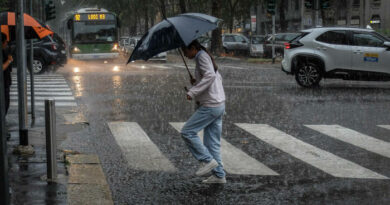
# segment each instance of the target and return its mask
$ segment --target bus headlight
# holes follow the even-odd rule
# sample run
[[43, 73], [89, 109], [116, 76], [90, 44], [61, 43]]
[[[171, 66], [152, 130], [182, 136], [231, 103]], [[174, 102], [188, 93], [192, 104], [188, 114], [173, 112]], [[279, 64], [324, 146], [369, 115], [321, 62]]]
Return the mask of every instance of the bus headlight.
[[74, 47], [73, 50], [75, 52], [80, 52], [80, 49], [78, 47]]
[[118, 51], [118, 44], [115, 43], [112, 49], [114, 51]]

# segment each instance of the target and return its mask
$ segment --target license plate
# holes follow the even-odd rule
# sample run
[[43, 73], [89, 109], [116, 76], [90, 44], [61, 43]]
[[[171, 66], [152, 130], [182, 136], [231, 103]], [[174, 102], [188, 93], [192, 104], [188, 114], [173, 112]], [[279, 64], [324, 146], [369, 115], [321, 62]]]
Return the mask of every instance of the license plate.
[[61, 50], [62, 55], [63, 54], [66, 54], [65, 50]]

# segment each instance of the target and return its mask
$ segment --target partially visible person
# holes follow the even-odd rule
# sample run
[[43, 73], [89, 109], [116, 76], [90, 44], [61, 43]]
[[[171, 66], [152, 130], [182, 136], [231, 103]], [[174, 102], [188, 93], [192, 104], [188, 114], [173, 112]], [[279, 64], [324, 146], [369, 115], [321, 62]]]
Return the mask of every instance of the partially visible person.
[[[8, 46], [8, 42], [7, 37], [4, 33], [1, 33], [2, 43], [3, 70], [4, 78], [5, 98], [5, 104], [6, 108], [5, 112], [7, 115], [10, 104], [10, 89], [12, 82], [11, 74], [12, 70], [12, 66], [11, 64], [13, 61], [13, 59], [9, 52]], [[7, 139], [11, 138], [10, 137], [9, 133], [7, 131]]]

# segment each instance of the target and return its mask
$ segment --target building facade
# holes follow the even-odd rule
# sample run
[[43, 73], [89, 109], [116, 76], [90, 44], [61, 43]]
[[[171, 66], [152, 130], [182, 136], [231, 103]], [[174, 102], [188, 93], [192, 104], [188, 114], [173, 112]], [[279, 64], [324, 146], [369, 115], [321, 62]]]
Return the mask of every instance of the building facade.
[[[376, 30], [387, 35], [390, 35], [390, 0], [330, 0], [329, 8], [320, 8], [316, 11], [313, 4], [313, 8], [309, 8], [305, 7], [305, 0], [289, 0], [287, 4], [284, 7], [286, 28], [284, 32], [295, 32], [303, 29], [315, 27], [316, 25], [323, 26], [339, 26], [358, 27], [365, 28], [369, 25]], [[265, 1], [257, 6], [256, 21], [256, 34], [268, 34], [272, 32], [272, 23], [271, 16], [267, 13]], [[276, 32], [281, 32], [280, 12], [280, 8], [276, 8]], [[316, 24], [316, 15], [318, 15], [318, 21]], [[278, 7], [280, 1], [276, 2]]]

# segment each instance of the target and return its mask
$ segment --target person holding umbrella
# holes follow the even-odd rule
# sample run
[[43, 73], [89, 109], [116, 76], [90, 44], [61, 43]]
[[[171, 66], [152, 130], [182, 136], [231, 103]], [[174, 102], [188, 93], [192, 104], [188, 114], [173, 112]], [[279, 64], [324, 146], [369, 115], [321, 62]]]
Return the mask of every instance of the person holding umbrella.
[[[183, 46], [182, 50], [185, 56], [190, 59], [195, 59], [196, 64], [195, 73], [195, 84], [187, 91], [187, 100], [196, 100], [199, 107], [196, 111], [185, 124], [181, 131], [181, 134], [190, 151], [195, 158], [203, 164], [196, 173], [197, 176], [203, 176], [211, 172], [213, 173], [208, 179], [201, 181], [204, 183], [226, 183], [226, 180], [220, 151], [221, 147], [222, 119], [225, 109], [225, 95], [222, 83], [222, 78], [218, 70], [218, 68], [213, 58], [201, 44], [196, 40], [187, 46]], [[200, 138], [197, 133], [202, 130], [204, 130], [204, 142], [202, 143]]]
[[[212, 57], [207, 51], [196, 39], [208, 32], [217, 28], [221, 20], [209, 15], [198, 13], [185, 13], [173, 17], [167, 18], [155, 25], [143, 36], [134, 49], [127, 63], [133, 62], [137, 60], [147, 60], [156, 55], [162, 52], [170, 50], [180, 48], [189, 59], [196, 59], [195, 79], [190, 72], [180, 49], [178, 51], [182, 57], [193, 87], [188, 90], [187, 95], [188, 100], [195, 99], [199, 107], [189, 120], [186, 123], [181, 131], [181, 135], [188, 146], [190, 151], [196, 159], [204, 164], [196, 173], [200, 177], [212, 172], [212, 176], [202, 182], [207, 183], [226, 183], [226, 179], [220, 152], [222, 127], [222, 118], [225, 108], [225, 96], [222, 84], [222, 78]], [[202, 143], [197, 133], [204, 128], [204, 143]]]
[[[2, 33], [1, 32], [2, 46], [3, 69], [4, 77], [5, 99], [5, 103], [6, 107], [5, 112], [7, 114], [9, 108], [10, 102], [10, 89], [12, 82], [11, 74], [12, 70], [12, 68], [11, 64], [13, 61], [13, 59], [11, 55], [9, 54], [8, 49], [8, 42], [6, 34]], [[10, 137], [9, 133], [7, 133], [7, 139], [11, 138]]]

